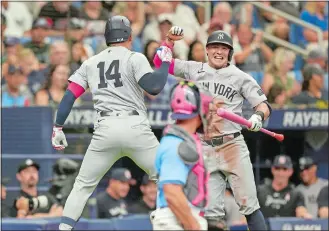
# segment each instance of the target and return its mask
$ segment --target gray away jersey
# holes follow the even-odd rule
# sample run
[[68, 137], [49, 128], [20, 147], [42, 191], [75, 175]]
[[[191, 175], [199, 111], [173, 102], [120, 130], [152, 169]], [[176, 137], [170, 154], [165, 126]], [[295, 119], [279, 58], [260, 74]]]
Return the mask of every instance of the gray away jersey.
[[94, 107], [97, 111], [118, 111], [141, 110], [147, 111], [144, 102], [144, 94], [142, 89], [138, 84], [138, 82], [143, 75], [154, 71], [144, 55], [140, 53], [133, 52], [123, 47], [109, 47], [100, 53], [86, 60], [74, 74], [70, 76], [69, 80], [78, 84], [85, 89], [89, 87], [93, 97]]
[[244, 99], [248, 100], [252, 107], [256, 106], [267, 99], [261, 88], [253, 78], [233, 65], [229, 65], [228, 67], [217, 70], [211, 67], [206, 63], [191, 61], [186, 61], [175, 59], [174, 71], [174, 75], [190, 80], [196, 81], [208, 90], [210, 91], [214, 98], [213, 103], [210, 107], [210, 111], [208, 121], [209, 126], [208, 126], [205, 139], [213, 138], [220, 135], [233, 133], [241, 130], [241, 126], [237, 124], [217, 116], [216, 112], [218, 108], [222, 108], [242, 116], [242, 107]]
[[314, 218], [318, 217], [318, 209], [317, 198], [322, 188], [328, 185], [328, 181], [324, 179], [320, 178], [318, 178], [317, 182], [309, 186], [307, 186], [303, 184], [298, 185], [296, 188], [298, 190], [303, 194], [305, 201], [305, 206], [308, 211]]

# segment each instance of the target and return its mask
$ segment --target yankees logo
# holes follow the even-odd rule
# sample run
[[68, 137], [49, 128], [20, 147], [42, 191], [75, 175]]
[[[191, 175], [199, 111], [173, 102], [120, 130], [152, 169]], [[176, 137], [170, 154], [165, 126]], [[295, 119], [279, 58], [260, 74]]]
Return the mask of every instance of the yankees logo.
[[218, 39], [222, 40], [223, 38], [224, 40], [224, 34], [223, 33], [219, 33], [218, 35]]

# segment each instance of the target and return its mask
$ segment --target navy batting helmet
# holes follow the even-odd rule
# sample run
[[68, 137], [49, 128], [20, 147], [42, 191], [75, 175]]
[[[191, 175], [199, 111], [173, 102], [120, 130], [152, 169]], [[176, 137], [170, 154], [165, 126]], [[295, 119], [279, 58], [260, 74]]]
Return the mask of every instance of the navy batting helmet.
[[207, 40], [206, 46], [208, 46], [210, 44], [224, 44], [228, 46], [229, 46], [230, 50], [228, 58], [229, 61], [231, 61], [233, 54], [233, 41], [230, 35], [229, 35], [225, 32], [221, 30], [217, 30], [212, 33], [209, 36]]
[[132, 30], [130, 24], [130, 22], [126, 17], [117, 15], [118, 16], [113, 16], [107, 20], [105, 27], [105, 32], [104, 34], [106, 43], [109, 47], [110, 44], [123, 42], [128, 40], [131, 34]]

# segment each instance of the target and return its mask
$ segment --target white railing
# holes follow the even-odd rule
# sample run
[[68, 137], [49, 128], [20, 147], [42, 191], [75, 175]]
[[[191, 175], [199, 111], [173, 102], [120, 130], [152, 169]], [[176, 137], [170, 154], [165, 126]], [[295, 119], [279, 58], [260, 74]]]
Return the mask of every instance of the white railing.
[[317, 33], [318, 40], [318, 44], [321, 48], [324, 44], [323, 43], [323, 33], [320, 27], [315, 26], [298, 18], [284, 12], [273, 7], [265, 5], [259, 2], [250, 2], [250, 3], [259, 8], [264, 10], [282, 17], [294, 23], [307, 28], [313, 30]]

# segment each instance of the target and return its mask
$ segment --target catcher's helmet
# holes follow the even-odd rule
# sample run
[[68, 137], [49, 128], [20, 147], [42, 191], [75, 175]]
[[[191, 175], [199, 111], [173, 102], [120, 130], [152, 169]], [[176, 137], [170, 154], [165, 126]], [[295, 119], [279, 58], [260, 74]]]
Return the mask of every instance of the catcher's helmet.
[[209, 111], [209, 105], [212, 101], [212, 97], [210, 93], [201, 87], [192, 82], [186, 81], [181, 81], [172, 87], [170, 94], [170, 104], [172, 112], [171, 118], [175, 120], [184, 120], [193, 118], [197, 116], [201, 116], [202, 126], [198, 129], [200, 133], [204, 133], [203, 128], [207, 126], [207, 122], [206, 118]]
[[109, 47], [110, 44], [123, 42], [128, 40], [131, 34], [132, 30], [130, 24], [130, 22], [126, 17], [117, 15], [118, 16], [113, 16], [108, 19], [105, 26], [105, 31], [104, 35], [106, 43]]
[[230, 47], [230, 51], [229, 53], [228, 60], [231, 61], [233, 54], [233, 41], [230, 35], [229, 35], [225, 32], [221, 30], [216, 30], [218, 31], [215, 31], [208, 37], [206, 46], [208, 46], [210, 44], [224, 44]]

